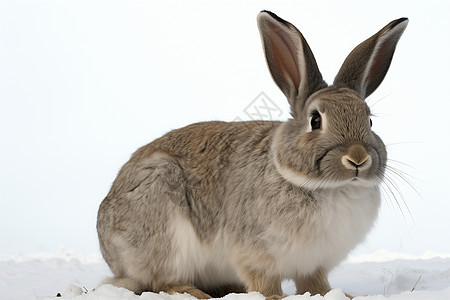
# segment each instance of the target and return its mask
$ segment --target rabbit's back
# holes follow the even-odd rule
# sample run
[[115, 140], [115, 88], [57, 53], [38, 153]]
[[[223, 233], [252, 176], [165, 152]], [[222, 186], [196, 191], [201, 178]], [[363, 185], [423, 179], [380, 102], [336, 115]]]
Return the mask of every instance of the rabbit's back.
[[[141, 177], [132, 175], [140, 168], [144, 168], [156, 158], [164, 157], [180, 166], [184, 171], [187, 181], [192, 186], [197, 186], [203, 185], [205, 189], [213, 188], [217, 191], [219, 181], [223, 180], [231, 164], [248, 163], [245, 156], [258, 155], [267, 151], [267, 146], [270, 147], [268, 138], [280, 122], [260, 121], [238, 122], [215, 122], [203, 122], [190, 125], [183, 128], [171, 131], [160, 138], [137, 150], [122, 168], [117, 177], [107, 197], [114, 197], [119, 194], [126, 192], [139, 184]], [[212, 183], [212, 186], [206, 183]]]

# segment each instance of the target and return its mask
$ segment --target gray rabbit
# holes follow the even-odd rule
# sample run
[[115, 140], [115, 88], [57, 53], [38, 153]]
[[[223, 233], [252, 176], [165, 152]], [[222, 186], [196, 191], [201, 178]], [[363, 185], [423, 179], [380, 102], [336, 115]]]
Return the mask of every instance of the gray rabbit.
[[329, 291], [328, 272], [346, 258], [350, 251], [364, 239], [376, 219], [380, 203], [380, 185], [383, 180], [387, 157], [385, 146], [380, 138], [371, 130], [370, 110], [364, 100], [383, 82], [397, 44], [409, 21], [405, 18], [394, 20], [354, 49], [347, 57], [331, 86], [324, 82], [312, 52], [303, 36], [294, 26], [268, 11], [262, 11], [257, 19], [267, 63], [274, 80], [289, 101], [292, 118], [285, 122], [265, 121], [237, 122], [202, 122], [172, 131], [136, 151], [120, 171], [109, 193], [99, 207], [97, 228], [102, 254], [115, 276], [105, 282], [129, 289], [139, 294], [145, 291], [186, 292], [198, 298], [219, 297], [231, 292], [258, 291], [267, 297], [282, 298], [281, 279], [294, 278], [298, 293], [325, 294]]

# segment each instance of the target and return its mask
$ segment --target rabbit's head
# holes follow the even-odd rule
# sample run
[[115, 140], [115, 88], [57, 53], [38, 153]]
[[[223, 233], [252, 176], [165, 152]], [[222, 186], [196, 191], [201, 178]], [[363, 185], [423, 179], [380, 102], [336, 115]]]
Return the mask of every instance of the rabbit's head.
[[302, 34], [292, 25], [268, 11], [263, 11], [258, 16], [258, 24], [269, 69], [275, 82], [286, 96], [290, 105], [292, 118], [281, 125], [275, 135], [272, 145], [275, 165], [280, 174], [287, 180], [297, 185], [312, 189], [337, 187], [349, 184], [355, 185], [374, 186], [379, 184], [383, 178], [387, 157], [385, 146], [382, 141], [371, 129], [370, 110], [365, 100], [379, 85], [384, 78], [390, 65], [397, 43], [408, 23], [406, 17], [391, 22], [374, 35], [356, 47], [347, 57], [334, 81], [333, 85], [329, 86], [324, 82], [312, 52]]

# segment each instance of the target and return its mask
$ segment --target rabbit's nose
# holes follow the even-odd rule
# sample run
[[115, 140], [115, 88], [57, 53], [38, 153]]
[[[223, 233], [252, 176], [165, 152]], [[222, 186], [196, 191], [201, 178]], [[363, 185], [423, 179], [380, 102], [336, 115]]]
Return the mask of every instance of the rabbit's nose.
[[367, 152], [363, 146], [357, 144], [351, 146], [348, 150], [346, 154], [342, 157], [341, 161], [343, 165], [346, 169], [363, 171], [369, 169], [372, 163], [371, 156]]

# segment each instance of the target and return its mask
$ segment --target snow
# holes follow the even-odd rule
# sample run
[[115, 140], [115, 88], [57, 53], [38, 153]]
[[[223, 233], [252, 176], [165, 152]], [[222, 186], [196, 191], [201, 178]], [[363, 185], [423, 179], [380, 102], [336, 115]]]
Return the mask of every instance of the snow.
[[[107, 285], [98, 286], [103, 279], [112, 275], [100, 254], [82, 255], [61, 247], [56, 253], [39, 253], [28, 255], [0, 255], [0, 299], [11, 300], [33, 299], [38, 300], [61, 299], [86, 300], [113, 300], [117, 299], [134, 300], [195, 300], [191, 295], [168, 295], [164, 293], [144, 293], [139, 296], [125, 289]], [[395, 252], [379, 251], [368, 255], [352, 256], [330, 274], [331, 285], [336, 288], [323, 297], [316, 295], [293, 295], [286, 298], [290, 300], [319, 299], [333, 300], [342, 300], [347, 299], [342, 291], [357, 296], [356, 299], [379, 300], [387, 299], [398, 300], [450, 299], [450, 255], [428, 252], [419, 257]], [[264, 300], [263, 296], [257, 293], [247, 294], [230, 294], [223, 298], [229, 300]], [[290, 295], [296, 291], [293, 281], [283, 281], [283, 291]], [[61, 297], [55, 297], [59, 293]]]

